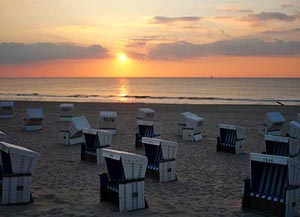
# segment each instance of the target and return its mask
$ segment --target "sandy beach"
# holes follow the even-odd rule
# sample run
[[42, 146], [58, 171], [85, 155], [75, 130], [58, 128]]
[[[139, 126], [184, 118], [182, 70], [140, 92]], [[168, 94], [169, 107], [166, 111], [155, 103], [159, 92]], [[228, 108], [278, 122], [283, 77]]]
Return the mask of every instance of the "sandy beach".
[[[149, 107], [156, 110], [156, 120], [162, 124], [161, 138], [179, 142], [179, 149], [177, 159], [177, 173], [178, 181], [167, 183], [160, 183], [156, 180], [146, 177], [145, 190], [149, 208], [127, 213], [117, 213], [117, 207], [109, 203], [99, 203], [99, 174], [106, 171], [105, 164], [99, 165], [80, 161], [80, 146], [65, 146], [58, 144], [59, 114], [58, 102], [15, 102], [15, 119], [0, 120], [0, 129], [8, 134], [8, 142], [29, 148], [40, 153], [41, 157], [38, 166], [33, 175], [32, 191], [35, 202], [29, 205], [0, 207], [0, 216], [185, 216], [258, 216], [253, 213], [241, 211], [241, 203], [243, 184], [243, 180], [249, 176], [248, 152], [264, 152], [264, 141], [259, 131], [264, 120], [265, 113], [271, 111], [280, 111], [285, 117], [287, 122], [296, 119], [296, 114], [300, 111], [298, 106], [236, 105], [183, 105], [149, 104], [95, 103], [75, 103], [75, 116], [86, 116], [93, 128], [97, 128], [99, 111], [104, 110], [113, 110], [118, 112], [118, 133], [113, 137], [112, 148], [140, 154], [144, 154], [142, 149], [136, 150], [134, 146], [137, 108], [142, 107]], [[218, 134], [218, 123], [236, 124], [246, 128], [245, 153], [237, 156], [230, 154], [216, 152], [216, 138]], [[185, 142], [176, 133], [179, 113], [185, 111], [192, 111], [205, 119], [203, 129], [204, 139], [199, 142]], [[43, 123], [44, 130], [35, 132], [24, 132], [23, 127], [23, 119], [26, 108], [42, 107], [46, 116]]]

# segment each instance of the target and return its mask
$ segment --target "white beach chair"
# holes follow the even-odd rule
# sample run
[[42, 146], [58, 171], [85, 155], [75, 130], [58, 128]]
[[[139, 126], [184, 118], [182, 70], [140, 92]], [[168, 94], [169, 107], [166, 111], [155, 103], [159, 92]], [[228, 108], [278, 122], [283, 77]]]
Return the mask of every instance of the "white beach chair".
[[38, 153], [25, 148], [4, 142], [0, 142], [0, 192], [0, 204], [2, 205], [25, 204], [33, 202], [32, 196], [30, 191], [31, 189], [31, 175], [36, 167], [38, 161], [40, 157]]
[[289, 124], [289, 126], [287, 136], [288, 136], [295, 139], [300, 140], [300, 123], [296, 121], [291, 121]]
[[138, 110], [137, 119], [139, 120], [150, 121], [154, 121], [155, 110], [148, 108], [139, 108]]
[[60, 144], [71, 145], [81, 144], [85, 142], [83, 135], [83, 129], [87, 129], [91, 128], [91, 126], [87, 120], [86, 117], [82, 116], [78, 117], [73, 117], [69, 123], [68, 126], [68, 130], [64, 130], [64, 129], [59, 131], [59, 142]]
[[86, 160], [91, 161], [99, 163], [97, 164], [103, 163], [104, 160], [102, 156], [102, 148], [106, 148], [111, 146], [111, 145], [113, 134], [112, 132], [106, 130], [92, 129], [83, 129], [83, 134], [85, 142], [81, 144], [81, 159], [82, 161]]
[[263, 134], [266, 135], [270, 135], [281, 136], [282, 134], [281, 130], [284, 123], [285, 123], [285, 119], [281, 114], [280, 112], [268, 112], [265, 117], [265, 122], [263, 126]]
[[299, 189], [300, 181], [300, 166], [298, 161], [292, 158], [281, 156], [268, 155], [262, 154], [250, 153], [250, 179], [246, 179], [244, 182], [244, 191], [242, 203], [242, 209], [258, 212], [269, 216], [292, 217], [297, 216], [300, 188]]
[[111, 133], [116, 134], [117, 130], [117, 112], [111, 111], [100, 111], [99, 124], [99, 129], [107, 130], [113, 132]]
[[139, 120], [137, 121], [138, 127], [138, 133], [136, 133], [135, 147], [137, 148], [139, 147], [143, 147], [142, 138], [143, 137], [153, 138], [154, 137], [159, 137], [160, 135], [160, 123], [151, 121], [147, 121]]
[[25, 125], [24, 127], [26, 131], [34, 131], [41, 130], [42, 128], [42, 122], [44, 118], [44, 114], [42, 109], [40, 108], [33, 108], [31, 109], [27, 109], [27, 111], [26, 115], [24, 119], [25, 123]]
[[189, 112], [184, 112], [180, 114], [181, 116], [178, 125], [178, 134], [183, 137], [183, 140], [188, 141], [198, 141], [203, 139], [203, 137], [201, 133], [201, 127], [203, 124], [204, 119], [193, 113]]
[[63, 121], [62, 122], [66, 121], [66, 122], [70, 121], [73, 116], [74, 110], [74, 104], [72, 103], [63, 103], [59, 105], [60, 111], [59, 117], [59, 121]]
[[105, 159], [107, 167], [107, 173], [100, 174], [100, 201], [109, 201], [114, 203], [118, 205], [120, 212], [125, 211], [129, 211], [138, 209], [147, 208], [147, 204], [145, 199], [144, 182], [147, 164], [147, 157], [131, 153], [121, 151], [106, 149], [102, 149], [103, 156]]
[[5, 133], [1, 131], [0, 132], [0, 141], [6, 141], [7, 137], [6, 133]]
[[6, 119], [13, 118], [14, 116], [14, 102], [10, 101], [1, 101], [0, 104], [0, 119]]
[[243, 153], [244, 145], [245, 129], [242, 127], [234, 125], [223, 124], [219, 124], [220, 135], [217, 139], [217, 151], [227, 152], [237, 154]]
[[143, 137], [142, 142], [144, 145], [145, 154], [148, 159], [147, 174], [156, 178], [161, 182], [168, 182], [177, 180], [176, 173], [176, 159], [178, 147], [178, 144], [175, 142], [159, 139]]

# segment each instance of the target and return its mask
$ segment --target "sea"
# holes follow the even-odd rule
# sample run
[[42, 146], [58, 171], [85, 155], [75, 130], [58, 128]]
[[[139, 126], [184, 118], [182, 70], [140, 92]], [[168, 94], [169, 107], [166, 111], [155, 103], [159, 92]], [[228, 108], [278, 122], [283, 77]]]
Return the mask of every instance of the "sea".
[[132, 103], [189, 104], [271, 104], [300, 105], [300, 78], [0, 78], [0, 100], [50, 101], [71, 102], [109, 102]]

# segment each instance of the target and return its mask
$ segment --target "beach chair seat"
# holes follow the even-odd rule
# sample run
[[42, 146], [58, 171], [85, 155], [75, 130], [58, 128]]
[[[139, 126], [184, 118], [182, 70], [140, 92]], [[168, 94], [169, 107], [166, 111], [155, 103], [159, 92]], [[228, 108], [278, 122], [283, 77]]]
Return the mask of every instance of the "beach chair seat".
[[101, 150], [104, 158], [105, 158], [107, 169], [107, 173], [100, 174], [100, 202], [107, 201], [112, 202], [118, 206], [120, 212], [134, 210], [138, 209], [147, 208], [147, 203], [145, 199], [144, 182], [147, 164], [147, 158], [144, 156], [126, 152], [108, 149], [105, 148]]
[[102, 152], [101, 149], [104, 148], [111, 146], [112, 138], [112, 132], [104, 130], [94, 129], [83, 129], [83, 135], [85, 142], [81, 144], [81, 160], [87, 160], [91, 161], [99, 163], [98, 164], [103, 162]]
[[59, 105], [60, 112], [59, 117], [59, 121], [63, 122], [67, 122], [71, 121], [72, 116], [73, 118], [74, 108], [74, 104], [72, 103], [63, 103]]
[[59, 133], [59, 141], [64, 142], [65, 145], [75, 145], [84, 143], [85, 141], [83, 134], [83, 130], [85, 129], [89, 129], [92, 127], [91, 126], [86, 118], [87, 117], [81, 116], [77, 117], [75, 117], [71, 118], [71, 120], [68, 124], [68, 131], [64, 130], [61, 130]]
[[116, 134], [117, 130], [117, 112], [111, 111], [100, 111], [99, 124], [99, 129], [106, 130], [112, 132], [114, 134]]
[[281, 130], [284, 123], [285, 123], [285, 119], [280, 112], [268, 112], [265, 117], [265, 121], [263, 125], [263, 134], [266, 135], [270, 135], [281, 136], [282, 134]]
[[145, 154], [148, 160], [147, 171], [147, 175], [157, 178], [161, 182], [168, 182], [177, 180], [176, 173], [176, 159], [178, 147], [178, 143], [165, 140], [143, 137], [142, 142], [144, 146]]
[[10, 101], [1, 101], [0, 104], [0, 119], [9, 119], [14, 117], [14, 102]]
[[244, 190], [242, 204], [242, 209], [262, 213], [266, 215], [277, 216], [283, 216], [288, 217], [297, 216], [300, 187], [299, 188], [300, 180], [300, 166], [297, 160], [287, 157], [262, 154], [250, 153], [250, 180], [249, 178], [244, 181]]
[[231, 153], [238, 154], [242, 153], [244, 148], [244, 131], [245, 131], [243, 127], [238, 126], [234, 125], [223, 124], [219, 124], [220, 135], [217, 138], [217, 151], [227, 152]]
[[137, 125], [138, 123], [138, 133], [136, 133], [135, 147], [137, 148], [139, 147], [143, 147], [142, 138], [143, 137], [153, 138], [154, 137], [159, 137], [160, 135], [160, 123], [151, 121], [146, 121], [138, 120]]
[[24, 127], [26, 131], [34, 131], [41, 130], [42, 128], [42, 122], [44, 118], [44, 114], [42, 109], [40, 108], [29, 108], [31, 109], [27, 109], [26, 115], [24, 119], [25, 123], [25, 125]]
[[289, 137], [275, 136], [269, 135], [265, 135], [266, 150], [266, 154], [272, 155], [285, 156], [292, 157], [296, 157], [299, 155], [300, 147], [300, 140]]
[[138, 108], [138, 112], [137, 117], [138, 120], [150, 121], [154, 121], [155, 110], [154, 110], [150, 108]]
[[188, 141], [198, 141], [203, 139], [203, 137], [201, 131], [201, 127], [203, 124], [204, 119], [193, 113], [189, 112], [184, 112], [180, 114], [180, 119], [178, 125], [178, 134], [183, 137], [183, 140]]
[[0, 142], [0, 206], [4, 205], [25, 204], [33, 202], [31, 191], [31, 176], [35, 168], [40, 157], [38, 153], [25, 148], [4, 142]]

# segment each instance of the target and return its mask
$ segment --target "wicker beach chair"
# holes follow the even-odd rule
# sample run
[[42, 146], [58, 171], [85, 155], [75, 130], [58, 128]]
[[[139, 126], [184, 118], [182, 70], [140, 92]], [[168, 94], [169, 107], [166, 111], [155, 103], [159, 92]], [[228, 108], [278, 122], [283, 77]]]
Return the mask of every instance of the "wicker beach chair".
[[242, 209], [261, 213], [265, 215], [292, 217], [297, 216], [299, 196], [300, 190], [299, 186], [300, 182], [300, 169], [299, 162], [292, 158], [287, 157], [270, 155], [251, 153], [250, 156], [250, 179], [246, 179], [244, 182], [244, 191], [242, 203]]
[[27, 109], [27, 111], [26, 115], [24, 119], [25, 123], [24, 129], [27, 131], [35, 131], [40, 130], [44, 127], [42, 127], [42, 122], [44, 118], [44, 114], [42, 109], [40, 108], [30, 108], [32, 109]]
[[9, 119], [14, 117], [14, 102], [8, 101], [1, 101], [0, 104], [0, 119]]
[[266, 114], [265, 118], [265, 122], [263, 125], [263, 134], [266, 135], [270, 135], [281, 136], [282, 134], [281, 130], [284, 123], [285, 123], [285, 119], [280, 112], [270, 112]]
[[25, 148], [4, 142], [0, 142], [0, 204], [4, 205], [25, 204], [33, 202], [31, 191], [31, 175], [36, 167], [38, 161], [41, 156], [37, 153]]
[[111, 146], [112, 138], [113, 134], [109, 131], [96, 129], [83, 129], [83, 134], [85, 142], [81, 144], [81, 159], [82, 161], [86, 160], [96, 162], [99, 164], [103, 162], [104, 161], [102, 155], [102, 148], [106, 148]]
[[100, 174], [100, 201], [108, 201], [118, 205], [120, 212], [125, 211], [129, 211], [138, 209], [147, 208], [147, 204], [145, 198], [144, 186], [144, 182], [147, 164], [147, 157], [131, 153], [121, 151], [106, 149], [102, 149], [103, 156], [105, 159], [107, 167], [107, 173]]
[[138, 110], [137, 119], [139, 120], [150, 121], [154, 121], [155, 110], [154, 110], [150, 108], [139, 108]]
[[233, 153], [235, 154], [239, 154], [243, 152], [244, 146], [244, 140], [245, 132], [244, 128], [239, 126], [233, 125], [223, 124], [219, 124], [220, 135], [217, 139], [217, 151]]
[[138, 133], [136, 133], [135, 147], [137, 148], [139, 147], [143, 147], [142, 138], [142, 137], [146, 137], [151, 138], [160, 136], [160, 123], [151, 121], [146, 121], [138, 120], [137, 125], [138, 123]]
[[100, 112], [99, 123], [99, 129], [106, 130], [112, 132], [114, 134], [116, 134], [117, 130], [117, 112], [111, 111], [102, 111]]
[[59, 117], [59, 121], [66, 122], [71, 121], [72, 116], [73, 118], [74, 108], [74, 104], [72, 103], [63, 103], [59, 105], [60, 111]]
[[176, 173], [176, 157], [178, 148], [178, 144], [175, 142], [159, 139], [143, 137], [142, 142], [144, 145], [145, 154], [148, 159], [147, 174], [156, 178], [161, 182], [168, 182], [177, 180]]
[[201, 131], [201, 127], [203, 124], [204, 119], [193, 113], [189, 112], [184, 112], [180, 114], [181, 116], [178, 125], [178, 134], [183, 137], [183, 140], [188, 141], [198, 141], [203, 139], [203, 137]]

